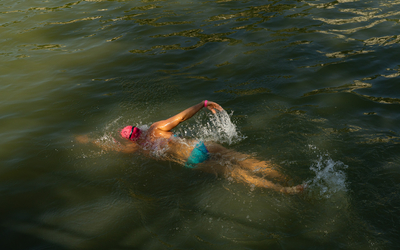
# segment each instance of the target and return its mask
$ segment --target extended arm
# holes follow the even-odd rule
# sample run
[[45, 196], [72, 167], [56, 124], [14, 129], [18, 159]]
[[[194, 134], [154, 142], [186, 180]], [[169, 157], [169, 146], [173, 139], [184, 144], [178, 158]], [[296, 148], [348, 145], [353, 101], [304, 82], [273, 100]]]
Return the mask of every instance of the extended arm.
[[139, 150], [139, 146], [137, 144], [133, 143], [126, 143], [126, 142], [111, 145], [106, 143], [102, 143], [101, 141], [97, 140], [90, 139], [87, 135], [77, 135], [79, 136], [75, 136], [75, 140], [80, 143], [84, 144], [91, 143], [97, 146], [106, 151], [117, 151], [125, 153], [131, 153], [135, 152]]
[[223, 110], [221, 106], [218, 104], [214, 102], [208, 101], [202, 101], [202, 102], [195, 105], [181, 112], [176, 115], [171, 117], [168, 119], [154, 123], [152, 126], [153, 127], [160, 130], [167, 132], [171, 130], [181, 123], [189, 119], [204, 107], [206, 107], [214, 113], [216, 113], [215, 109], [221, 111]]

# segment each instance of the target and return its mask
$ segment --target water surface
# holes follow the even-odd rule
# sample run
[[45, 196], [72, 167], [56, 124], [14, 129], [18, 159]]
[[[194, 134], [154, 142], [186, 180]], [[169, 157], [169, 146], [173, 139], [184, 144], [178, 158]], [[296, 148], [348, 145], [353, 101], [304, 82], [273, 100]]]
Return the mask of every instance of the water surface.
[[[399, 1], [315, 0], [298, 1], [234, 0], [206, 1], [134, 1], [2, 0], [0, 4], [0, 154], [1, 160], [0, 175], [1, 213], [0, 236], [2, 249], [328, 249], [395, 249], [399, 244], [400, 138], [399, 35]], [[219, 102], [230, 115], [230, 121], [213, 122], [213, 117], [203, 111], [175, 132], [192, 137], [207, 137], [229, 148], [278, 164], [294, 185], [306, 182], [309, 187], [305, 193], [292, 196], [250, 187], [234, 181], [182, 168], [179, 164], [105, 150], [93, 145], [83, 145], [75, 142], [75, 135], [86, 134], [108, 146], [112, 146], [120, 128], [128, 124], [147, 126], [156, 121], [167, 118], [205, 99]], [[235, 135], [222, 134], [229, 127]]]

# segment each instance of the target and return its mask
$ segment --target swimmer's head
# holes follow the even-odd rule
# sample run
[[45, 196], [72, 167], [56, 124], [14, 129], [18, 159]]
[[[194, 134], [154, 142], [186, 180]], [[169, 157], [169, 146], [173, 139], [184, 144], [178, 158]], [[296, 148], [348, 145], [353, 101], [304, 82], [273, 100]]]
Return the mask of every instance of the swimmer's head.
[[122, 137], [128, 139], [132, 141], [136, 141], [139, 137], [141, 133], [141, 130], [134, 126], [126, 126], [126, 127], [122, 129], [120, 133]]

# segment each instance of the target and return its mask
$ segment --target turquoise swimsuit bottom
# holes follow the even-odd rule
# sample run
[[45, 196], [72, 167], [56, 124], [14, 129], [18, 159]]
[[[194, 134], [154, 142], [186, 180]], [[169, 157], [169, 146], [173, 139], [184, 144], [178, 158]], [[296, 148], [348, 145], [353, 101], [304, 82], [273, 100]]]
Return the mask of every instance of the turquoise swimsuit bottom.
[[197, 166], [195, 165], [206, 161], [209, 157], [209, 152], [206, 147], [202, 141], [200, 141], [195, 147], [191, 153], [185, 165], [185, 167], [189, 168], [193, 168]]

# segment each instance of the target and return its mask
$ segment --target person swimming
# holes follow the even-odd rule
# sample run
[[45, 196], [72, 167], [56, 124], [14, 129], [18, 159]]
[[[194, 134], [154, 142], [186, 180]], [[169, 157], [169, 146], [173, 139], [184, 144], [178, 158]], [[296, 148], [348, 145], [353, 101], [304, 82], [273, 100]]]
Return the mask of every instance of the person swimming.
[[[205, 142], [199, 141], [195, 146], [191, 152], [185, 164], [185, 167], [190, 168], [195, 168], [197, 164], [201, 163], [209, 159], [209, 152], [207, 148], [204, 143]], [[138, 128], [134, 126], [126, 126], [126, 127], [122, 129], [120, 133], [123, 138], [133, 141], [137, 141], [139, 137], [141, 134], [141, 130]], [[177, 136], [174, 134], [170, 137], [173, 138]]]
[[171, 131], [181, 123], [191, 118], [204, 107], [215, 113], [224, 109], [218, 104], [211, 101], [205, 100], [165, 120], [158, 121], [154, 123], [145, 131], [133, 126], [126, 126], [120, 131], [121, 137], [131, 142], [114, 149], [122, 152], [129, 153], [140, 151], [148, 155], [152, 152], [156, 152], [162, 149], [162, 158], [168, 160], [177, 162], [188, 168], [194, 169], [227, 177], [231, 177], [236, 180], [256, 187], [269, 188], [284, 193], [297, 193], [303, 191], [304, 186], [300, 185], [293, 187], [284, 187], [265, 178], [270, 178], [276, 181], [285, 181], [287, 178], [278, 171], [277, 166], [266, 161], [260, 161], [248, 155], [228, 149], [216, 143], [200, 141], [176, 137]]

